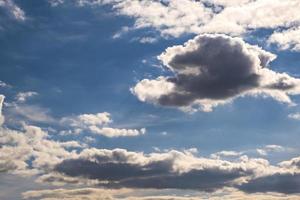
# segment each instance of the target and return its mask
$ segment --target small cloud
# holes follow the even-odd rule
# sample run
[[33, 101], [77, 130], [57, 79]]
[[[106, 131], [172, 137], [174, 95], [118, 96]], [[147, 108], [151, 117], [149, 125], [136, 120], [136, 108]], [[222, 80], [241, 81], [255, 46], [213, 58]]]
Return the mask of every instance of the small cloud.
[[113, 35], [112, 38], [114, 39], [118, 39], [122, 37], [123, 35], [128, 33], [131, 29], [131, 28], [127, 26], [124, 26], [120, 29], [122, 30], [120, 30]]
[[160, 133], [162, 134], [160, 135], [164, 136], [168, 135], [168, 132], [164, 131]]
[[286, 148], [285, 148], [279, 145], [267, 145], [262, 148], [260, 148], [256, 149], [257, 153], [262, 156], [266, 156], [270, 153], [275, 152], [282, 152], [288, 149]]
[[28, 98], [30, 98], [34, 96], [37, 96], [38, 94], [38, 93], [33, 91], [30, 91], [26, 92], [21, 92], [17, 94], [15, 98], [18, 102], [22, 103], [26, 102]]
[[104, 112], [103, 113], [89, 114], [82, 114], [77, 116], [65, 117], [60, 120], [61, 124], [70, 128], [72, 129], [70, 130], [65, 130], [61, 131], [61, 135], [78, 134], [79, 134], [84, 131], [91, 132], [91, 133], [100, 135], [108, 137], [113, 137], [136, 136], [143, 135], [147, 132], [145, 128], [137, 129], [115, 128], [109, 127], [111, 126], [108, 125], [112, 123], [112, 119], [110, 117], [110, 113]]
[[221, 151], [210, 155], [210, 157], [214, 159], [218, 159], [226, 157], [238, 157], [242, 155], [243, 153], [244, 152], [229, 151]]
[[291, 113], [293, 114], [289, 114], [288, 117], [288, 118], [296, 120], [300, 120], [300, 113]]
[[1, 87], [4, 88], [8, 88], [12, 87], [12, 86], [0, 80], [0, 89]]
[[140, 37], [142, 38], [137, 37], [139, 38], [135, 38], [131, 41], [137, 41], [144, 44], [149, 44], [154, 43], [158, 41], [158, 39], [154, 37]]

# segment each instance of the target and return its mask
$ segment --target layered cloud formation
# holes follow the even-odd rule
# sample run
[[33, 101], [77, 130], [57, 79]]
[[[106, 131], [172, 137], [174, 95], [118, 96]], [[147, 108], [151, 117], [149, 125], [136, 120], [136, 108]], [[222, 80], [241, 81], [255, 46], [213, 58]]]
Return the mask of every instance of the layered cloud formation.
[[173, 76], [165, 77], [159, 77], [153, 80], [147, 79], [142, 80], [132, 88], [132, 92], [137, 96], [139, 100], [165, 106], [169, 106], [178, 107], [187, 110], [195, 110], [200, 109], [204, 111], [211, 111], [214, 106], [228, 103], [238, 97], [248, 95], [255, 96], [260, 95], [269, 96], [278, 101], [293, 104], [289, 96], [300, 94], [300, 79], [294, 78], [285, 73], [278, 73], [268, 68], [268, 64], [276, 58], [275, 55], [262, 49], [257, 46], [251, 45], [240, 39], [222, 35], [206, 34], [197, 36], [184, 44], [167, 48], [158, 58], [164, 65], [168, 69], [173, 73]]
[[[250, 158], [242, 152], [220, 152], [209, 158], [197, 155], [197, 151], [190, 149], [180, 151], [176, 150], [170, 150], [162, 152], [148, 153], [130, 151], [123, 149], [106, 149], [90, 148], [77, 141], [54, 141], [47, 132], [36, 126], [24, 124], [21, 130], [14, 130], [1, 125], [0, 130], [0, 172], [21, 175], [32, 175], [37, 176], [37, 181], [58, 185], [65, 184], [78, 185], [78, 184], [98, 186], [109, 188], [171, 189], [188, 189], [210, 193], [227, 188], [233, 188], [247, 193], [264, 192], [271, 192], [287, 194], [300, 193], [300, 178], [299, 158], [295, 158], [282, 162], [277, 165], [271, 165], [267, 160], [260, 158]], [[79, 126], [78, 122], [91, 126], [100, 126], [112, 122], [108, 113], [100, 113], [95, 115], [85, 114], [72, 118], [71, 126]], [[25, 193], [23, 198], [28, 198], [35, 193]], [[234, 160], [225, 160], [226, 156], [235, 156]], [[70, 193], [66, 191], [60, 195], [69, 197]], [[47, 195], [37, 192], [37, 197]], [[5, 97], [1, 96], [1, 108]], [[2, 123], [4, 119], [1, 113]], [[273, 148], [278, 147], [273, 144]]]

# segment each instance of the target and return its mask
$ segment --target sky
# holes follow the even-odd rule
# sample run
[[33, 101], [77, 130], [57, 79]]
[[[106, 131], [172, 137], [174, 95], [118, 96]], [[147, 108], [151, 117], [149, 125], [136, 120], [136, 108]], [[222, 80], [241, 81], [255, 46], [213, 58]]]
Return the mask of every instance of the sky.
[[60, 199], [85, 200], [155, 200], [242, 199], [286, 199], [295, 200], [300, 198], [300, 106], [300, 0], [38, 0], [0, 0], [0, 200], [56, 200]]

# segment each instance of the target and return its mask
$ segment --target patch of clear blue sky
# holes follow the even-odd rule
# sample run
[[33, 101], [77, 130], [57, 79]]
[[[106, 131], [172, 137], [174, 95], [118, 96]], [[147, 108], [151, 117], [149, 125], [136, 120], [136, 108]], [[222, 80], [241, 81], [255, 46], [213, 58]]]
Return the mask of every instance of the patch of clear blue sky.
[[[173, 38], [167, 40], [160, 38], [158, 43], [150, 44], [143, 44], [131, 41], [135, 37], [145, 35], [159, 37], [159, 33], [151, 29], [130, 32], [119, 39], [112, 39], [113, 34], [120, 30], [122, 26], [131, 26], [134, 21], [130, 18], [114, 15], [109, 6], [92, 8], [88, 7], [77, 7], [71, 4], [52, 8], [45, 1], [28, 0], [16, 2], [25, 10], [28, 19], [24, 22], [17, 22], [9, 18], [1, 12], [1, 24], [4, 28], [0, 33], [0, 80], [11, 84], [13, 88], [0, 91], [7, 96], [7, 100], [11, 101], [16, 93], [22, 91], [35, 91], [40, 94], [30, 102], [50, 109], [53, 116], [57, 118], [84, 113], [94, 113], [106, 111], [111, 113], [116, 126], [132, 128], [147, 127], [147, 134], [140, 137], [121, 138], [113, 139], [97, 136], [96, 146], [102, 148], [127, 148], [131, 150], [151, 151], [153, 146], [161, 148], [185, 148], [196, 147], [204, 154], [222, 150], [239, 150], [252, 149], [263, 145], [272, 144], [295, 147], [300, 139], [299, 132], [299, 123], [286, 117], [290, 113], [299, 110], [298, 106], [292, 108], [269, 99], [248, 97], [236, 100], [233, 104], [218, 107], [212, 113], [205, 113], [201, 112], [190, 115], [174, 109], [157, 107], [140, 102], [130, 93], [129, 88], [135, 84], [136, 80], [150, 76], [154, 77], [167, 73], [146, 63], [142, 63], [143, 59], [156, 63], [156, 57], [168, 47], [177, 44], [181, 44], [194, 35], [186, 35], [177, 39]], [[273, 47], [267, 47], [263, 39], [270, 30], [260, 30], [245, 38], [249, 43], [264, 45], [264, 48], [279, 55], [277, 60], [272, 63], [271, 67], [275, 70], [298, 76], [300, 61], [298, 53], [276, 51]], [[169, 133], [163, 137], [162, 132]], [[294, 98], [297, 103], [299, 98]]]

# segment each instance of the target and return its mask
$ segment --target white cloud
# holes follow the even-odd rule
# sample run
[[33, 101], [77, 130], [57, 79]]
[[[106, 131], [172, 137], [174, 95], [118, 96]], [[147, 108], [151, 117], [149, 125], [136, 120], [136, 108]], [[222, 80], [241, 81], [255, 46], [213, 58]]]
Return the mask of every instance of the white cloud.
[[141, 130], [133, 129], [122, 129], [106, 127], [100, 128], [96, 126], [90, 126], [89, 129], [92, 132], [96, 134], [102, 135], [108, 137], [124, 137], [137, 136], [145, 134], [146, 130], [145, 128], [139, 129]]
[[218, 152], [213, 154], [212, 153], [210, 157], [214, 159], [219, 159], [225, 157], [238, 157], [242, 155], [243, 153], [244, 152], [229, 151], [222, 151]]
[[7, 88], [12, 87], [10, 85], [0, 80], [0, 87]]
[[5, 96], [1, 95], [0, 96], [0, 126], [3, 124], [4, 120], [4, 116], [2, 114], [2, 109]]
[[61, 123], [67, 126], [73, 127], [72, 128], [72, 130], [66, 130], [62, 131], [62, 134], [79, 134], [84, 131], [87, 131], [96, 134], [102, 135], [108, 137], [124, 137], [129, 136], [127, 137], [137, 136], [145, 134], [146, 130], [145, 128], [139, 129], [141, 130], [135, 129], [113, 128], [108, 126], [112, 121], [110, 117], [110, 114], [106, 112], [102, 112], [104, 113], [88, 114], [84, 114], [76, 116], [70, 117], [65, 117], [61, 119]]
[[[163, 36], [174, 36], [176, 37], [186, 33], [194, 33], [199, 32], [199, 27], [210, 19], [212, 14], [211, 10], [205, 7], [202, 2], [189, 0], [165, 1], [148, 1], [144, 0], [140, 1], [124, 0], [123, 1], [117, 0], [91, 1], [92, 0], [80, 0], [79, 3], [81, 5], [100, 5], [109, 4], [113, 5], [113, 9], [120, 15], [124, 15], [135, 18], [135, 22], [132, 29], [137, 29], [146, 28], [150, 27], [155, 28], [160, 31]], [[117, 34], [116, 36], [118, 37], [121, 35]]]
[[[230, 1], [222, 0], [214, 0], [210, 1], [206, 0], [197, 1], [191, 0], [165, 1], [136, 1], [124, 0], [126, 1], [114, 0], [97, 1], [87, 0], [80, 0], [78, 5], [98, 5], [111, 4], [114, 10], [119, 14], [135, 18], [135, 23], [133, 28], [137, 29], [150, 27], [154, 28], [160, 32], [162, 36], [169, 36], [178, 37], [183, 34], [190, 33], [196, 34], [203, 33], [226, 33], [235, 35], [239, 35], [254, 29], [265, 28], [289, 27], [289, 26], [300, 22], [300, 18], [298, 12], [300, 8], [300, 4], [298, 0], [234, 0]], [[206, 8], [205, 4], [213, 5]]]
[[251, 2], [256, 1], [254, 0], [228, 0], [230, 1], [226, 0], [207, 0], [206, 2], [211, 4], [225, 6], [223, 7], [236, 6], [240, 6], [248, 3]]
[[27, 99], [32, 97], [38, 95], [38, 93], [33, 91], [29, 91], [27, 92], [21, 92], [16, 95], [16, 99], [17, 101], [22, 103], [26, 101], [27, 101]]
[[16, 19], [22, 21], [24, 21], [26, 18], [24, 11], [19, 7], [15, 4], [13, 0], [0, 0], [0, 7], [2, 7], [6, 9], [7, 9], [8, 12]]
[[273, 33], [269, 38], [268, 41], [268, 43], [273, 44], [271, 43], [278, 45], [281, 50], [285, 50], [289, 49], [293, 51], [300, 51], [300, 27], [294, 27], [284, 31], [278, 32]]
[[138, 41], [141, 43], [153, 43], [157, 42], [158, 39], [153, 37], [141, 37], [143, 38], [139, 38]]
[[[34, 122], [45, 122], [50, 123], [55, 121], [55, 120], [50, 114], [50, 110], [46, 108], [41, 107], [37, 105], [27, 105], [23, 104], [19, 105], [18, 103], [8, 103], [7, 106], [8, 112], [9, 112], [11, 116], [10, 115], [11, 118], [20, 117], [24, 118], [27, 120]], [[11, 120], [14, 121], [14, 119]]]
[[300, 17], [298, 11], [300, 8], [300, 2], [297, 0], [257, 0], [246, 4], [231, 6], [227, 7], [218, 14], [214, 15], [213, 19], [207, 23], [202, 27], [201, 32], [206, 33], [227, 33], [237, 35], [241, 34], [249, 30], [261, 28], [271, 28], [273, 29], [279, 27], [289, 27], [289, 26], [300, 22]]
[[290, 119], [299, 120], [300, 120], [300, 113], [291, 113], [293, 114], [289, 114], [288, 116]]
[[[133, 27], [124, 26], [120, 31], [113, 35], [113, 38], [118, 38], [127, 33], [136, 29], [153, 28], [157, 30], [161, 36], [166, 38], [170, 37], [178, 37], [184, 34], [221, 33], [233, 35], [243, 35], [259, 28], [275, 29], [280, 28], [289, 28], [300, 23], [300, 17], [298, 13], [300, 9], [300, 2], [297, 0], [257, 0], [199, 0], [201, 1], [191, 0], [164, 1], [148, 0], [135, 1], [129, 0], [77, 0], [76, 4], [80, 6], [99, 6], [108, 4], [112, 6], [112, 10], [118, 15], [123, 15], [135, 19]], [[270, 38], [270, 42], [276, 43], [282, 48], [292, 48], [292, 50], [299, 50], [299, 41], [297, 36], [298, 30], [292, 29], [286, 32], [275, 34]], [[153, 42], [154, 40], [147, 37], [141, 37], [141, 42]], [[62, 4], [64, 0], [60, 0], [55, 2], [55, 5]], [[288, 40], [288, 44], [283, 42]], [[293, 34], [294, 38], [291, 37]]]
[[270, 153], [275, 152], [281, 152], [287, 150], [287, 149], [279, 145], [267, 145], [262, 148], [260, 148], [256, 149], [257, 153], [262, 156], [266, 156]]

